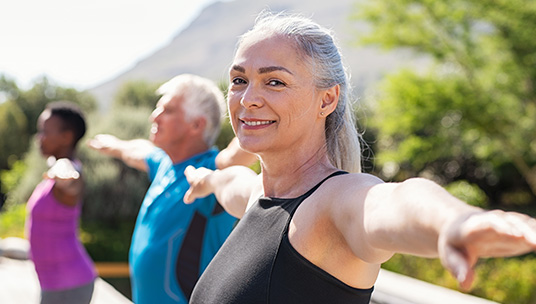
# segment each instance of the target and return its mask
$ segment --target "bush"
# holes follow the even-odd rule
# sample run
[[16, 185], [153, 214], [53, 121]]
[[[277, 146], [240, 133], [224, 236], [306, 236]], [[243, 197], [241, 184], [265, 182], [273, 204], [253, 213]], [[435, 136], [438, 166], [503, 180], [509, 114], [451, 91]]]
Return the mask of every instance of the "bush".
[[86, 249], [93, 260], [97, 262], [101, 261], [108, 262], [124, 262], [128, 261], [128, 254], [134, 225], [134, 221], [122, 221], [110, 223], [104, 223], [101, 221], [88, 221], [90, 220], [82, 222], [80, 237]]
[[[86, 145], [82, 145], [79, 150], [79, 156], [84, 165], [84, 175], [86, 179], [86, 190], [84, 198], [84, 211], [83, 215], [85, 219], [100, 219], [110, 222], [126, 220], [134, 220], [136, 216], [149, 184], [146, 173], [129, 167], [119, 160], [105, 156], [90, 149]], [[112, 134], [121, 139], [148, 138], [150, 126], [148, 118], [151, 112], [149, 108], [139, 108], [124, 107], [116, 108], [104, 117], [91, 116], [87, 138], [91, 138], [97, 134], [102, 133]]]
[[2, 188], [6, 190], [7, 193], [6, 208], [20, 204], [25, 204], [36, 186], [42, 179], [42, 175], [47, 169], [46, 163], [41, 155], [35, 142], [32, 142], [30, 146], [30, 150], [25, 154], [22, 160], [15, 162], [12, 169], [1, 172], [2, 182]]
[[17, 237], [24, 238], [24, 225], [26, 212], [25, 205], [16, 205], [14, 206], [10, 206], [0, 213], [0, 238], [11, 237]]
[[27, 129], [27, 120], [24, 114], [14, 101], [8, 101], [0, 104], [0, 135], [2, 135], [2, 139], [0, 142], [0, 169], [6, 169], [11, 166], [10, 159], [16, 160], [28, 149], [28, 141], [29, 135]]
[[471, 205], [486, 209], [489, 207], [488, 200], [486, 195], [477, 185], [471, 184], [465, 180], [461, 180], [449, 184], [444, 188], [447, 190], [453, 195], [461, 200], [466, 202]]

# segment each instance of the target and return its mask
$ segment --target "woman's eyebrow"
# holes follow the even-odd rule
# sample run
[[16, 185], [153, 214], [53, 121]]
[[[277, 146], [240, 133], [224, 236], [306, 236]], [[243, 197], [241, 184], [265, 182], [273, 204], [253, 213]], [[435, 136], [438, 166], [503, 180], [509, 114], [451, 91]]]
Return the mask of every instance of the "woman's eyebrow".
[[245, 68], [241, 66], [237, 65], [233, 65], [231, 69], [231, 70], [235, 70], [242, 73], [245, 73]]
[[293, 73], [284, 67], [280, 66], [271, 66], [267, 67], [262, 67], [258, 69], [258, 70], [260, 74], [267, 73], [275, 71], [283, 71], [288, 73], [292, 75], [293, 75]]
[[[269, 66], [267, 67], [262, 67], [258, 69], [259, 74], [267, 73], [275, 71], [283, 71], [292, 75], [294, 74], [289, 70], [284, 67], [280, 66]], [[239, 65], [233, 65], [231, 69], [239, 72], [244, 73], [246, 72], [245, 68]]]

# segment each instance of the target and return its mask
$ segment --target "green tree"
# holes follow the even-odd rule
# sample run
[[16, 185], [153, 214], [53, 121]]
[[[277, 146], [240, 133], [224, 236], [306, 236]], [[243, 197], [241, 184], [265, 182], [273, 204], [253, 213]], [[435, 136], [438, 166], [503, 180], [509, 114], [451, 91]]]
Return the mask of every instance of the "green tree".
[[[26, 150], [28, 141], [27, 124], [26, 118], [18, 106], [11, 100], [1, 103], [0, 104], [0, 135], [10, 135], [8, 136], [2, 136], [2, 140], [0, 142], [0, 173], [13, 165], [21, 154]], [[0, 184], [0, 210], [3, 205], [6, 198], [5, 194], [7, 190], [2, 177], [2, 181]]]
[[[86, 188], [84, 200], [84, 218], [89, 219], [101, 220], [109, 222], [120, 222], [124, 220], [134, 220], [149, 184], [147, 174], [129, 167], [119, 160], [102, 155], [90, 149], [85, 145], [80, 145], [79, 155], [84, 167], [84, 173], [86, 180]], [[86, 138], [91, 138], [97, 134], [102, 133], [112, 134], [122, 139], [148, 138], [150, 128], [149, 117], [151, 110], [147, 108], [140, 108], [125, 107], [113, 109], [105, 115], [93, 115], [89, 117], [88, 123], [90, 127]]]
[[22, 111], [13, 100], [0, 103], [0, 134], [5, 135], [0, 142], [0, 170], [7, 169], [20, 155], [26, 151], [29, 137], [27, 130], [27, 119]]
[[150, 83], [146, 81], [142, 80], [135, 80], [127, 82], [120, 87], [114, 99], [113, 104], [114, 107], [144, 107], [152, 110], [155, 106], [158, 99], [158, 97], [155, 91], [156, 91], [160, 84], [154, 83]]
[[[359, 38], [362, 43], [378, 45], [388, 49], [405, 48], [430, 58], [429, 69], [423, 73], [408, 69], [389, 76], [383, 81], [375, 108], [373, 124], [378, 133], [378, 159], [386, 176], [395, 178], [428, 173], [447, 182], [459, 179], [466, 179], [480, 186], [492, 199], [492, 203], [503, 202], [509, 197], [516, 201], [534, 201], [536, 194], [536, 97], [536, 40], [533, 35], [536, 24], [536, 2], [525, 0], [455, 0], [451, 1], [431, 0], [377, 0], [361, 2], [354, 17], [368, 21], [371, 30]], [[520, 192], [531, 195], [516, 195]]]
[[76, 89], [58, 86], [50, 82], [47, 77], [43, 77], [43, 78], [34, 83], [33, 87], [26, 91], [21, 91], [19, 95], [15, 100], [27, 118], [28, 124], [28, 130], [29, 134], [35, 134], [37, 118], [50, 101], [67, 100], [75, 103], [79, 105], [86, 115], [96, 110], [97, 108], [97, 104], [95, 99], [90, 93], [76, 90]]

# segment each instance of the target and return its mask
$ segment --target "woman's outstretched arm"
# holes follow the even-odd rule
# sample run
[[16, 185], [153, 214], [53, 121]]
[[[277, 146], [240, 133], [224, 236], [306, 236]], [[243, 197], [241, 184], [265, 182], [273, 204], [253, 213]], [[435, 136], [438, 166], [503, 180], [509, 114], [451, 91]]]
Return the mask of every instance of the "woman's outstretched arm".
[[202, 167], [197, 169], [192, 166], [188, 166], [185, 170], [185, 174], [187, 179], [190, 184], [190, 189], [185, 193], [184, 200], [185, 203], [190, 203], [197, 199], [208, 195], [214, 193], [219, 203], [224, 207], [227, 212], [235, 217], [240, 218], [244, 215], [247, 206], [254, 189], [259, 189], [260, 181], [258, 175], [252, 170], [244, 166], [233, 166], [220, 170], [212, 170]]
[[[428, 257], [439, 257], [444, 265], [459, 281], [463, 288], [470, 288], [474, 275], [473, 266], [480, 257], [503, 257], [520, 255], [536, 250], [536, 220], [526, 215], [514, 212], [505, 212], [497, 210], [488, 211], [468, 205], [451, 195], [446, 190], [430, 180], [419, 178], [410, 179], [400, 183], [386, 183], [358, 175], [353, 177], [354, 181], [360, 183], [356, 191], [347, 191], [340, 209], [331, 209], [337, 225], [351, 247], [365, 259], [375, 263], [385, 262], [395, 252]], [[358, 249], [365, 244], [365, 249]], [[349, 179], [344, 182], [353, 182]]]

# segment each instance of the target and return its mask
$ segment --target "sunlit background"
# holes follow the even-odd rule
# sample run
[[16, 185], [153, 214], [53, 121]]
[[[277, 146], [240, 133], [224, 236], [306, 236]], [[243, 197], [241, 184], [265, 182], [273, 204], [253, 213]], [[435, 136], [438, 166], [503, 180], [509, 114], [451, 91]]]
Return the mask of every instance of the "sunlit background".
[[16, 1], [1, 1], [0, 6], [0, 73], [14, 78], [21, 87], [28, 88], [35, 79], [45, 75], [60, 85], [74, 87], [78, 89], [87, 89], [107, 80], [129, 68], [139, 59], [149, 55], [166, 43], [198, 15], [201, 9], [216, 0], [156, 0], [152, 1], [134, 0], [97, 0], [91, 1], [69, 0], [18, 0]]

